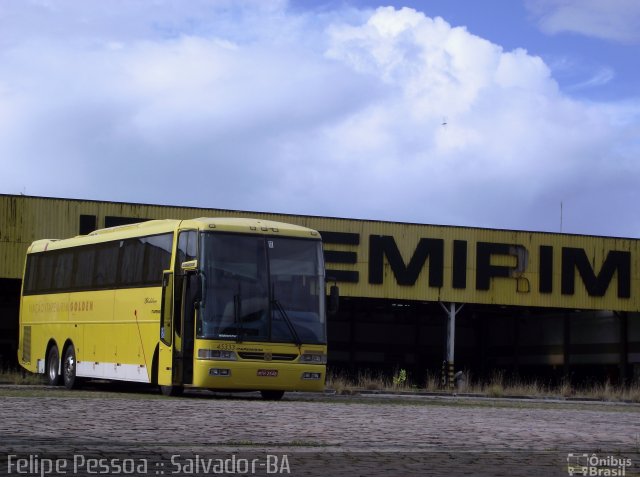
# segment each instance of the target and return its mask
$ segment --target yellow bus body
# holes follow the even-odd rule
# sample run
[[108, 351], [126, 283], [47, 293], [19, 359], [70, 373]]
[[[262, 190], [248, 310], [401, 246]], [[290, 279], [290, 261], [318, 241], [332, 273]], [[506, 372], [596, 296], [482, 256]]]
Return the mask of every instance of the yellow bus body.
[[[67, 292], [26, 294], [24, 280], [20, 314], [18, 359], [22, 367], [34, 373], [47, 373], [47, 361], [52, 348], [57, 349], [60, 358], [71, 346], [75, 352], [75, 375], [79, 378], [92, 378], [152, 383], [168, 386], [172, 384], [172, 363], [175, 351], [174, 346], [167, 346], [159, 340], [163, 292], [162, 285]], [[184, 386], [216, 390], [305, 391], [323, 391], [326, 371], [327, 344], [303, 344], [244, 340], [240, 342], [195, 338], [193, 354], [193, 380]], [[204, 218], [191, 220], [157, 220], [100, 230], [88, 235], [62, 240], [38, 240], [29, 247], [27, 257], [32, 254], [67, 249], [158, 234], [172, 234], [170, 265], [175, 264], [178, 231], [187, 230], [300, 238], [319, 241], [320, 237], [316, 231], [298, 226], [261, 220], [220, 218], [216, 219]], [[236, 361], [217, 361], [213, 359], [201, 359], [202, 350], [221, 350], [237, 352]], [[301, 356], [308, 353], [324, 357], [317, 363], [301, 363]], [[215, 370], [228, 370], [227, 374], [217, 375]], [[315, 379], [302, 378], [306, 373]], [[64, 364], [60, 361], [60, 374]]]

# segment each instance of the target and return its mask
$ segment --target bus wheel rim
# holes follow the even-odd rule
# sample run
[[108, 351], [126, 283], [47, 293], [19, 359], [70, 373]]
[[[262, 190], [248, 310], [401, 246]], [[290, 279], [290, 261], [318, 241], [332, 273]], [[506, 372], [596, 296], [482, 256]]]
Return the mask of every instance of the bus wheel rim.
[[75, 361], [73, 355], [69, 352], [65, 360], [65, 366], [64, 368], [65, 376], [68, 380], [72, 378], [73, 376], [74, 371], [75, 367]]

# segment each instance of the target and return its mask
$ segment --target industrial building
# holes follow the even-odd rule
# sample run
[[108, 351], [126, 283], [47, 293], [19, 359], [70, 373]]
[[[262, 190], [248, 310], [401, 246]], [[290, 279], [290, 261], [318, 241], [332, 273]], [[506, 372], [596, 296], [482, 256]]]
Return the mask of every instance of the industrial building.
[[340, 311], [328, 319], [329, 367], [354, 371], [406, 369], [417, 384], [427, 372], [439, 373], [444, 361], [453, 362], [456, 370], [467, 370], [478, 378], [498, 369], [554, 382], [567, 376], [577, 382], [608, 379], [613, 383], [627, 383], [640, 377], [640, 240], [635, 239], [388, 222], [226, 210], [9, 195], [0, 195], [0, 361], [4, 367], [16, 363], [20, 290], [26, 249], [32, 241], [44, 238], [66, 238], [103, 228], [151, 219], [236, 216], [262, 218], [301, 225], [318, 230], [322, 234], [328, 280], [340, 286]]

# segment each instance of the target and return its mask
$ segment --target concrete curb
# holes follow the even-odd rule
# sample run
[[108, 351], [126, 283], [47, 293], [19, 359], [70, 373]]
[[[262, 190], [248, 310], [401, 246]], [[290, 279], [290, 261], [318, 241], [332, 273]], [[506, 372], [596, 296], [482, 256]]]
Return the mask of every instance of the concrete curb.
[[[607, 401], [595, 398], [566, 397], [515, 395], [506, 395], [497, 397], [476, 393], [458, 393], [415, 391], [399, 391], [395, 392], [375, 390], [351, 390], [347, 392], [339, 393], [332, 389], [328, 389], [323, 392], [287, 392], [285, 396], [317, 398], [361, 398], [408, 399], [440, 399], [444, 400], [453, 399], [492, 401], [522, 401], [544, 403], [585, 404], [618, 405], [635, 406], [640, 407], [640, 403], [628, 400], [614, 401]], [[51, 391], [65, 391], [65, 387], [57, 386], [50, 386], [42, 384], [18, 384], [0, 381], [0, 389], [47, 389]], [[239, 393], [231, 393], [219, 392], [215, 394], [227, 394], [237, 396], [250, 396], [251, 392]], [[102, 390], [102, 392], [110, 392], [108, 387]], [[121, 390], [113, 390], [114, 393], [121, 393]], [[201, 392], [210, 392], [205, 389]], [[136, 392], [132, 387], [131, 392]]]
[[396, 392], [372, 390], [357, 390], [351, 391], [345, 394], [339, 394], [334, 390], [328, 390], [323, 394], [328, 395], [351, 397], [361, 396], [366, 397], [403, 398], [401, 397], [457, 399], [466, 399], [471, 400], [476, 399], [501, 401], [499, 400], [542, 402], [549, 403], [565, 403], [570, 404], [582, 403], [586, 404], [621, 405], [640, 406], [640, 403], [628, 400], [612, 401], [603, 400], [596, 398], [566, 397], [518, 395], [488, 396], [490, 395], [475, 393], [457, 393], [435, 392], [418, 391], [414, 392], [400, 391]]

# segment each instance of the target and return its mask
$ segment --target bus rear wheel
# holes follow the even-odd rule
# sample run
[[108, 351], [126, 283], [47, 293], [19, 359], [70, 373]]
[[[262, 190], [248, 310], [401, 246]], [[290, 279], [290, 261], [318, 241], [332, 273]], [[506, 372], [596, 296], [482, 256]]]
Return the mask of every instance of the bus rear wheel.
[[260, 390], [263, 401], [264, 400], [271, 401], [276, 401], [280, 400], [283, 396], [284, 395], [284, 391], [265, 390], [261, 391]]
[[69, 345], [66, 350], [64, 355], [63, 366], [63, 378], [64, 384], [67, 389], [72, 389], [77, 388], [78, 383], [78, 379], [76, 377], [76, 359], [74, 347], [73, 345]]
[[47, 357], [47, 384], [51, 386], [56, 386], [60, 384], [60, 375], [59, 371], [60, 367], [60, 361], [58, 349], [56, 345], [53, 345], [49, 350]]

